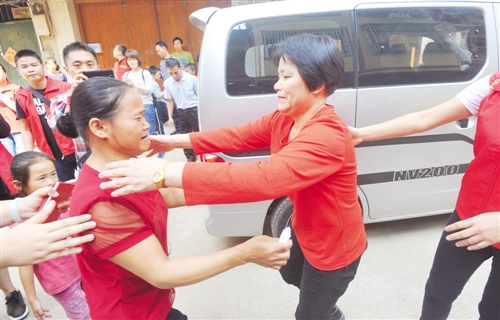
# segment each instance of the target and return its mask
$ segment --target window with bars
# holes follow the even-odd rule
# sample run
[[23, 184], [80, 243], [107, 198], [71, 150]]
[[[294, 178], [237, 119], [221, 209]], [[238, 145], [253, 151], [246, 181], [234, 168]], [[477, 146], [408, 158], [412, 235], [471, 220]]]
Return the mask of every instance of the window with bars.
[[345, 28], [340, 28], [338, 29], [328, 29], [312, 30], [290, 31], [265, 31], [262, 36], [264, 40], [265, 49], [265, 59], [272, 59], [273, 50], [281, 44], [286, 38], [297, 35], [302, 33], [306, 33], [316, 35], [322, 35], [329, 36], [336, 40], [338, 46], [343, 56], [352, 56], [352, 50], [348, 38], [347, 33]]

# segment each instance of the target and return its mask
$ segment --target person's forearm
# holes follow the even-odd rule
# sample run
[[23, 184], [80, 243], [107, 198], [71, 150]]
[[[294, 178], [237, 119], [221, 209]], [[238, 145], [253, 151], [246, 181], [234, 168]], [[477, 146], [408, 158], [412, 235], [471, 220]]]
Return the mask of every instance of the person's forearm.
[[169, 118], [170, 119], [172, 119], [172, 117], [174, 109], [174, 104], [172, 100], [170, 99], [168, 99], [166, 105], [167, 103], [167, 107]]
[[28, 300], [31, 304], [33, 301], [38, 300], [35, 287], [34, 278], [33, 266], [31, 265], [27, 265], [29, 266], [25, 266], [19, 267], [19, 273], [20, 279]]
[[241, 251], [244, 244], [243, 244], [218, 252], [200, 256], [186, 257], [176, 259], [172, 259], [166, 262], [165, 267], [165, 274], [168, 276], [158, 283], [157, 287], [164, 289], [190, 285], [206, 280], [240, 265], [247, 263]]
[[366, 127], [358, 128], [360, 137], [364, 141], [371, 141], [399, 137], [422, 132], [432, 129], [444, 124], [461, 119], [466, 118], [472, 115], [457, 98], [453, 98], [432, 108], [402, 116], [382, 123]]
[[33, 151], [34, 149], [34, 145], [33, 136], [31, 132], [32, 131], [22, 130], [21, 129], [21, 134], [22, 140], [26, 150], [29, 151]]

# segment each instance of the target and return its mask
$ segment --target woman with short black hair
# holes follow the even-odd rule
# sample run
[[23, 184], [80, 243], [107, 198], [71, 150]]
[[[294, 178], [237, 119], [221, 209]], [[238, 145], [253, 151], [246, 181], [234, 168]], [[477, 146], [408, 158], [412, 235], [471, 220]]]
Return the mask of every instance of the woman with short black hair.
[[174, 136], [151, 137], [151, 148], [155, 151], [168, 151], [174, 148], [193, 148], [197, 154], [270, 148], [271, 154], [267, 161], [250, 163], [171, 163], [152, 158], [122, 161], [110, 164], [100, 176], [114, 179], [100, 186], [106, 188], [122, 188], [112, 192], [114, 196], [163, 187], [183, 188], [186, 205], [239, 203], [279, 198], [287, 195], [295, 207], [291, 221], [293, 245], [290, 260], [280, 271], [284, 280], [300, 289], [300, 296], [295, 315], [297, 319], [343, 319], [344, 315], [335, 304], [354, 278], [362, 255], [366, 248], [366, 236], [357, 194], [357, 175], [354, 145], [348, 128], [335, 112], [332, 105], [327, 104], [327, 98], [334, 92], [342, 77], [344, 68], [342, 55], [331, 37], [302, 34], [287, 39], [276, 51], [274, 60], [278, 65], [278, 80], [275, 85], [278, 101], [277, 110], [256, 121], [244, 125]]

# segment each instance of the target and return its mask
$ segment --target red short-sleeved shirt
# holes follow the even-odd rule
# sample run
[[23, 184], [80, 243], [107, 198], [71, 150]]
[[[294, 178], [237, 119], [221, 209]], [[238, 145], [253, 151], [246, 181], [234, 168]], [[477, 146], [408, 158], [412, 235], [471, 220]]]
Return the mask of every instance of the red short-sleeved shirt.
[[271, 157], [264, 162], [242, 163], [187, 163], [183, 173], [183, 186], [187, 205], [200, 204], [237, 203], [273, 199], [288, 195], [294, 205], [292, 223], [295, 233], [307, 260], [315, 267], [321, 270], [336, 270], [348, 265], [360, 257], [366, 247], [366, 236], [357, 194], [357, 181], [356, 160], [352, 137], [347, 127], [335, 113], [332, 106], [325, 106], [316, 113], [303, 127], [295, 138], [289, 141], [290, 130], [294, 124], [293, 119], [277, 111], [269, 114], [258, 120], [245, 125], [211, 130], [190, 134], [191, 143], [196, 154], [223, 151], [250, 150], [271, 147]]
[[98, 177], [98, 172], [85, 164], [82, 169], [73, 193], [70, 209], [70, 215], [75, 216], [91, 212], [98, 226], [90, 232], [96, 237], [93, 242], [82, 245], [83, 250], [81, 254], [77, 255], [77, 259], [90, 309], [92, 319], [165, 319], [170, 311], [172, 306], [175, 294], [174, 289], [161, 290], [157, 288], [123, 268], [107, 259], [130, 248], [152, 235], [156, 235], [166, 255], [167, 253], [166, 235], [167, 212], [167, 206], [159, 191], [154, 191], [114, 198], [109, 195], [112, 190], [101, 190], [99, 185], [104, 181]]

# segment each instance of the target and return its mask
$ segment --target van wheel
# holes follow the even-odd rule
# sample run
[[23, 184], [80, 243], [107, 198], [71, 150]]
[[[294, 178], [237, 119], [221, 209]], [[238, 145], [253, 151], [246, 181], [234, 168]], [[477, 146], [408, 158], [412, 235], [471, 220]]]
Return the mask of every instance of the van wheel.
[[294, 207], [289, 198], [285, 197], [272, 211], [270, 220], [271, 230], [273, 237], [279, 237], [282, 231], [287, 225], [291, 225], [291, 221], [289, 221], [293, 212]]

